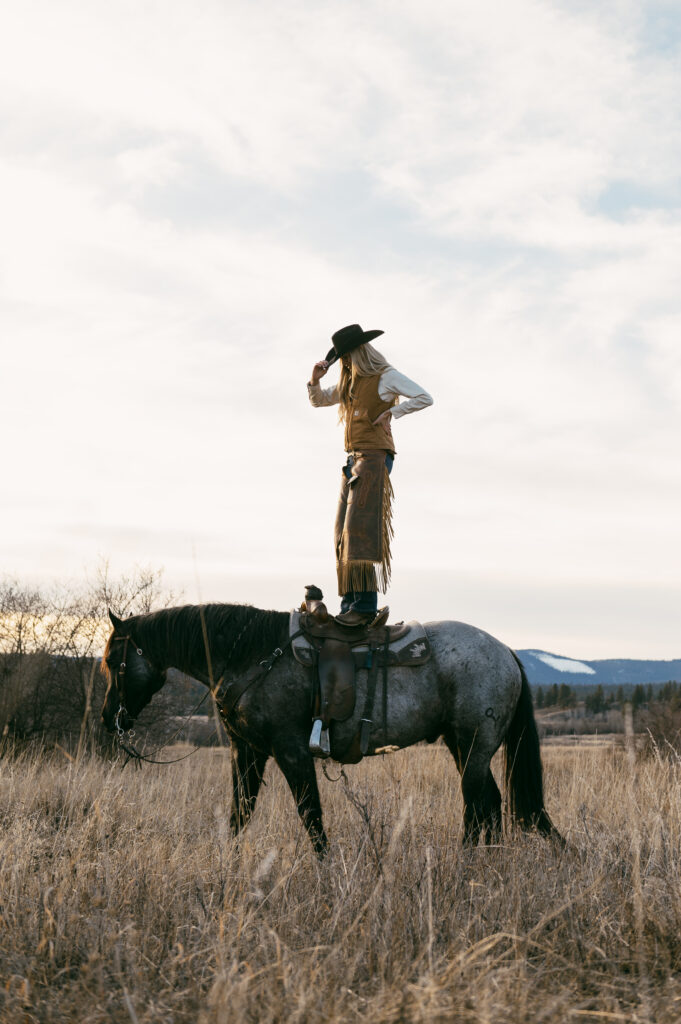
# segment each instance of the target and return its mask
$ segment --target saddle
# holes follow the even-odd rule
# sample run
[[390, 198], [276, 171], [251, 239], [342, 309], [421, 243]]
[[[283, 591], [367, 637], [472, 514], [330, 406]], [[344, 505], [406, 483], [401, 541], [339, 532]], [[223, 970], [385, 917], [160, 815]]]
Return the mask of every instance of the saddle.
[[334, 722], [342, 723], [350, 718], [355, 710], [358, 672], [364, 669], [368, 672], [365, 702], [358, 732], [348, 750], [333, 749], [334, 758], [345, 763], [356, 763], [367, 753], [373, 718], [373, 707], [379, 666], [383, 668], [383, 728], [387, 728], [388, 668], [392, 666], [418, 666], [430, 658], [430, 645], [423, 626], [419, 622], [354, 626], [349, 627], [328, 614], [319, 588], [307, 587], [305, 600], [299, 609], [291, 612], [290, 631], [294, 656], [303, 665], [316, 670], [318, 686], [316, 696], [310, 750], [315, 756], [326, 757], [332, 753], [333, 729], [329, 730]]

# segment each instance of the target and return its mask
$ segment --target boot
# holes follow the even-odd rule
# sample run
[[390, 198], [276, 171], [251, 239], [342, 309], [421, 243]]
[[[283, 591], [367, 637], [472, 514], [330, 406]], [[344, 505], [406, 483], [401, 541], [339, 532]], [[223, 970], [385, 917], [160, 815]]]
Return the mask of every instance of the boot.
[[339, 613], [336, 617], [336, 620], [339, 624], [350, 627], [356, 627], [364, 625], [369, 625], [374, 619], [376, 613], [372, 612], [366, 613], [362, 613], [351, 609], [351, 610]]
[[385, 606], [376, 612], [362, 613], [352, 610], [341, 613], [336, 616], [336, 621], [343, 625], [350, 627], [354, 627], [365, 625], [370, 629], [374, 629], [384, 626], [387, 622], [389, 615], [389, 607]]

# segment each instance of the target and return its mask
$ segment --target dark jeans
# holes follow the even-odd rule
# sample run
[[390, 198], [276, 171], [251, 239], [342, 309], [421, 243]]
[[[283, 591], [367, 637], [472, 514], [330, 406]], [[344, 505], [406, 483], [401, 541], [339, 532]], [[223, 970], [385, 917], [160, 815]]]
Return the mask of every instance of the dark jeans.
[[342, 597], [340, 609], [341, 613], [352, 610], [363, 614], [376, 613], [378, 605], [377, 596], [377, 591], [360, 591], [358, 592], [348, 592]]
[[[358, 592], [348, 592], [342, 597], [340, 609], [341, 613], [352, 610], [362, 614], [368, 614], [377, 612], [378, 602], [377, 591], [360, 591]], [[342, 470], [349, 479], [354, 462], [354, 458], [351, 454]], [[385, 462], [389, 475], [393, 469], [394, 457], [391, 453], [387, 453]]]

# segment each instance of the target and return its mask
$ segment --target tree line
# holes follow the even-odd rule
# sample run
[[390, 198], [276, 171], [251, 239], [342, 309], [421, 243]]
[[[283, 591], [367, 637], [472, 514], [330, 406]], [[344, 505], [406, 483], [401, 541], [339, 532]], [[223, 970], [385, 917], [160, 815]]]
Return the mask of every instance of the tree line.
[[549, 687], [538, 686], [534, 691], [534, 702], [537, 709], [552, 708], [567, 709], [574, 708], [583, 699], [585, 711], [591, 714], [603, 713], [616, 709], [621, 710], [626, 702], [630, 702], [634, 711], [648, 707], [654, 702], [669, 705], [674, 708], [681, 707], [681, 684], [677, 681], [668, 681], [662, 684], [638, 684], [626, 687], [621, 685], [607, 689], [600, 685], [588, 690], [580, 687], [579, 691], [567, 684], [553, 684]]

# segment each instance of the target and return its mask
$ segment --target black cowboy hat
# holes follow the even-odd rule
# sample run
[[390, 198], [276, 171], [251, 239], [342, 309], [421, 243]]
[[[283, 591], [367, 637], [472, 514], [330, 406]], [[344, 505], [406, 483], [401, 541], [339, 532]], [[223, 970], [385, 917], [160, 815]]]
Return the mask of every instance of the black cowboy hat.
[[342, 356], [383, 334], [382, 330], [363, 331], [359, 324], [352, 324], [339, 330], [332, 335], [333, 346], [329, 351], [325, 358], [329, 365]]

